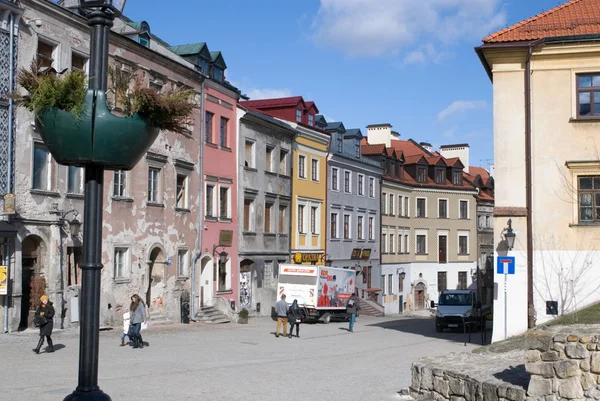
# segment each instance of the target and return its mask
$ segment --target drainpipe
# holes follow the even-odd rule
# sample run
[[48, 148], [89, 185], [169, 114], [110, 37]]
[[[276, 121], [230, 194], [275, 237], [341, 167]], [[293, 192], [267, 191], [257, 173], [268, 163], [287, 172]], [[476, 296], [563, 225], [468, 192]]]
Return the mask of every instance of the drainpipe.
[[203, 161], [204, 139], [205, 122], [204, 101], [205, 95], [204, 91], [205, 85], [205, 77], [203, 77], [201, 88], [200, 120], [201, 124], [200, 129], [200, 139], [199, 164], [199, 198], [200, 202], [198, 224], [198, 228], [197, 249], [193, 259], [191, 275], [191, 289], [190, 312], [189, 320], [194, 321], [196, 312], [195, 307], [196, 281], [196, 263], [201, 258], [202, 252], [202, 242], [204, 215], [203, 204], [204, 206], [203, 191]]
[[533, 288], [533, 237], [532, 228], [533, 224], [532, 207], [532, 161], [531, 138], [532, 134], [531, 129], [532, 122], [531, 117], [531, 58], [534, 47], [543, 46], [545, 39], [540, 39], [529, 44], [526, 57], [524, 82], [525, 98], [525, 154], [526, 182], [527, 236], [526, 240], [527, 254], [527, 276], [528, 280], [527, 289], [528, 315], [528, 328], [532, 329], [535, 325], [534, 291]]
[[[331, 134], [329, 134], [330, 139], [327, 148], [327, 153], [325, 163], [326, 176], [325, 185], [325, 195], [324, 214], [325, 220], [327, 223], [328, 214], [328, 185], [329, 183], [328, 178], [329, 176], [328, 161], [331, 151]], [[324, 253], [324, 258], [325, 258], [324, 262], [326, 262], [327, 256], [327, 235], [328, 233], [327, 228], [327, 224], [326, 225], [324, 235], [325, 240]]]

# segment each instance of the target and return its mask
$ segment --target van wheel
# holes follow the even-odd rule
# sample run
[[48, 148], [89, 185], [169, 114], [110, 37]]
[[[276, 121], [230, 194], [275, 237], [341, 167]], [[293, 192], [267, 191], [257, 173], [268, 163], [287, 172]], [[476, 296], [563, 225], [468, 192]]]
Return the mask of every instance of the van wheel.
[[444, 330], [440, 327], [442, 326], [436, 325], [436, 332], [440, 333]]
[[326, 313], [324, 314], [322, 319], [324, 324], [329, 324], [331, 320], [331, 315], [330, 313]]

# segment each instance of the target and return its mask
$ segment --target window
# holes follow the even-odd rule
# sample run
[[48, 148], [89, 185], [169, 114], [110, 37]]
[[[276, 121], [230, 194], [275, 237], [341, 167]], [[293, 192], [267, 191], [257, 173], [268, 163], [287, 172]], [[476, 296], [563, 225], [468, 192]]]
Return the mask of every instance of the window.
[[447, 218], [448, 216], [447, 210], [448, 206], [448, 200], [444, 199], [438, 199], [438, 217], [441, 218]]
[[360, 158], [361, 154], [361, 151], [360, 140], [356, 139], [358, 140], [355, 140], [355, 156], [358, 158]]
[[395, 207], [394, 203], [395, 195], [391, 193], [389, 195], [389, 212], [388, 214], [393, 216], [395, 213]]
[[41, 144], [35, 143], [34, 146], [34, 153], [32, 189], [51, 191], [51, 176], [52, 172], [51, 163], [51, 155], [47, 147]]
[[221, 82], [224, 80], [224, 70], [215, 66], [213, 66], [212, 72], [212, 76], [214, 80]]
[[466, 290], [467, 288], [467, 272], [463, 271], [459, 272], [458, 273], [458, 285], [457, 289], [462, 290]]
[[188, 209], [188, 176], [181, 174], [177, 174], [176, 181], [177, 179], [176, 186], [176, 207], [180, 209]]
[[426, 199], [424, 198], [417, 198], [416, 203], [416, 217], [418, 217], [422, 218], [426, 217]]
[[243, 230], [249, 232], [254, 232], [254, 203], [252, 199], [244, 199], [244, 207], [243, 226]]
[[80, 167], [68, 166], [67, 177], [67, 192], [71, 194], [83, 194], [83, 175], [84, 169]]
[[255, 165], [255, 159], [254, 154], [255, 146], [255, 142], [253, 141], [246, 140], [245, 143], [244, 153], [245, 159], [244, 166], [247, 167], [252, 168], [256, 168]]
[[188, 250], [179, 249], [178, 254], [178, 276], [181, 277], [188, 277], [189, 275], [189, 265]]
[[214, 202], [215, 198], [214, 194], [215, 190], [215, 186], [213, 185], [207, 185], [206, 188], [206, 200], [205, 198], [206, 216], [209, 217], [216, 217], [215, 212]]
[[280, 150], [279, 165], [279, 173], [283, 175], [288, 175], [287, 170], [287, 154], [288, 152], [284, 150]]
[[150, 38], [148, 34], [147, 33], [143, 33], [138, 36], [138, 43], [147, 48], [151, 47], [150, 46]]
[[114, 181], [113, 188], [113, 196], [120, 197], [127, 197], [127, 184], [126, 171], [122, 170], [116, 170], [113, 174]]
[[581, 74], [577, 75], [577, 117], [593, 117], [600, 116], [600, 74]]
[[314, 236], [315, 235], [319, 233], [318, 226], [318, 207], [314, 207], [311, 207], [311, 232]]
[[487, 228], [491, 228], [491, 221], [490, 216], [485, 216], [485, 227]]
[[381, 283], [383, 290], [384, 294], [382, 295], [388, 295], [385, 292], [386, 288], [385, 284], [386, 280], [386, 277], [387, 276], [383, 275], [381, 277]]
[[398, 198], [398, 216], [404, 216], [405, 211], [404, 210], [403, 196], [400, 195]]
[[375, 197], [375, 179], [372, 177], [370, 177], [369, 180], [369, 196], [373, 198]]
[[426, 254], [426, 235], [417, 235], [416, 238], [416, 253], [419, 254]]
[[357, 219], [357, 238], [360, 240], [364, 240], [363, 225], [363, 221], [364, 217], [362, 216], [358, 216]]
[[127, 272], [127, 268], [128, 260], [129, 253], [127, 248], [114, 248], [114, 279], [121, 279], [125, 278]]
[[344, 186], [346, 194], [351, 192], [351, 172], [347, 171], [345, 171], [344, 174]]
[[404, 291], [404, 279], [399, 274], [398, 279], [398, 289], [399, 293], [403, 293]]
[[270, 146], [266, 146], [265, 159], [265, 170], [269, 172], [274, 172], [273, 163], [273, 156], [272, 158], [274, 148]]
[[578, 176], [579, 221], [584, 222], [600, 222], [600, 176]]
[[339, 189], [338, 178], [339, 180], [338, 173], [339, 172], [338, 168], [332, 168], [332, 172], [331, 176], [332, 178], [331, 185], [331, 189], [335, 191], [338, 191]]
[[381, 198], [381, 214], [387, 214], [387, 193], [385, 192], [383, 192]]
[[387, 245], [388, 247], [387, 239], [387, 235], [386, 233], [382, 233], [381, 243], [382, 251], [383, 253], [387, 253]]
[[298, 158], [298, 172], [299, 178], [306, 178], [305, 171], [305, 165], [306, 157], [302, 155], [299, 155]]
[[162, 79], [150, 77], [149, 86], [150, 89], [159, 94], [161, 93], [164, 85], [164, 81]]
[[283, 205], [279, 205], [279, 233], [287, 233], [287, 206]]
[[71, 64], [71, 69], [74, 71], [80, 71], [84, 73], [88, 72], [87, 71], [87, 58], [80, 55], [76, 53], [72, 53]]
[[447, 272], [438, 272], [437, 276], [438, 286], [438, 292], [441, 292], [447, 290]]
[[340, 133], [336, 137], [337, 152], [340, 153], [344, 152], [343, 151], [343, 139]]
[[469, 253], [468, 244], [468, 235], [459, 232], [458, 241], [458, 254], [462, 255], [466, 255]]
[[404, 204], [405, 204], [404, 208], [405, 212], [405, 217], [409, 217], [409, 197], [405, 197], [404, 200]]
[[388, 275], [387, 286], [387, 292], [388, 294], [392, 294], [393, 292], [393, 275], [391, 274]]
[[350, 239], [350, 215], [346, 214], [344, 214], [343, 219], [343, 225], [344, 235], [344, 239]]
[[206, 112], [205, 117], [205, 141], [208, 143], [214, 143], [212, 139], [213, 137], [213, 120], [214, 114], [209, 112]]
[[273, 203], [266, 202], [265, 204], [264, 219], [264, 231], [265, 233], [269, 233], [273, 232], [272, 225], [272, 213]]
[[148, 171], [148, 188], [147, 201], [153, 203], [159, 203], [159, 183], [160, 169], [152, 167], [150, 167]]
[[405, 234], [404, 237], [404, 253], [408, 254], [409, 252], [409, 234]]
[[359, 174], [358, 177], [358, 195], [363, 196], [364, 196], [364, 176]]
[[302, 121], [302, 110], [300, 109], [296, 109], [296, 122], [301, 123]]
[[55, 46], [42, 41], [38, 41], [37, 59], [37, 63], [39, 67], [52, 67], [54, 60], [54, 52], [56, 48]]
[[333, 239], [337, 239], [338, 237], [338, 226], [337, 228], [338, 223], [337, 218], [338, 220], [338, 214], [336, 213], [331, 213], [330, 216], [330, 238]]
[[369, 217], [369, 223], [368, 221], [369, 227], [368, 226], [369, 233], [369, 240], [375, 240], [375, 234], [374, 219], [373, 217]]
[[230, 217], [229, 208], [229, 187], [220, 186], [219, 191], [219, 214], [220, 218], [225, 219], [226, 219]]
[[390, 253], [394, 253], [395, 251], [395, 235], [392, 233], [390, 233], [389, 236], [389, 251]]
[[297, 215], [298, 223], [298, 232], [301, 234], [305, 234], [304, 223], [304, 212], [305, 206], [303, 205], [299, 205], [298, 208], [298, 217]]
[[424, 183], [427, 181], [426, 168], [424, 167], [418, 167], [417, 170], [417, 179], [416, 181], [420, 183]]
[[459, 171], [453, 171], [452, 175], [453, 179], [453, 185], [462, 185], [462, 173]]
[[462, 219], [468, 219], [468, 201], [466, 200], [460, 200], [459, 203], [459, 218]]
[[435, 180], [436, 184], [444, 184], [445, 182], [445, 173], [444, 169], [436, 168], [435, 171]]
[[223, 147], [228, 147], [228, 131], [227, 133], [228, 126], [228, 122], [229, 120], [221, 116], [220, 121], [220, 146]]
[[316, 159], [312, 159], [311, 162], [311, 177], [312, 181], [318, 182], [319, 180], [319, 167], [318, 160]]
[[312, 114], [308, 114], [308, 125], [313, 126], [314, 126], [314, 115]]

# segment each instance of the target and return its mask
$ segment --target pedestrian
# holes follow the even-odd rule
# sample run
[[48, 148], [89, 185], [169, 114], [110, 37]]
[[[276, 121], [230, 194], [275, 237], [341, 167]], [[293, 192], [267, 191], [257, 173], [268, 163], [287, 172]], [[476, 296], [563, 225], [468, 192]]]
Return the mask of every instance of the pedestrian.
[[294, 325], [296, 328], [296, 337], [299, 338], [299, 326], [302, 321], [304, 314], [303, 310], [299, 306], [297, 300], [294, 300], [288, 311], [288, 322], [290, 323], [290, 327], [289, 338], [292, 338]]
[[130, 337], [133, 342], [133, 348], [143, 348], [143, 343], [142, 338], [140, 333], [142, 324], [147, 322], [146, 308], [144, 303], [138, 295], [134, 294], [131, 298], [130, 313], [130, 323], [132, 327], [132, 338]]
[[353, 332], [354, 323], [355, 323], [356, 316], [360, 308], [358, 305], [358, 299], [356, 295], [357, 294], [352, 294], [348, 301], [347, 306], [347, 313], [350, 314], [349, 327], [348, 331]]
[[281, 300], [277, 302], [275, 306], [275, 310], [277, 314], [277, 323], [275, 335], [278, 339], [280, 330], [280, 326], [283, 326], [283, 336], [287, 338], [288, 309], [288, 305], [285, 300], [287, 295], [283, 294], [281, 296]]
[[125, 346], [125, 337], [127, 337], [130, 330], [130, 312], [125, 312], [123, 315], [123, 332], [121, 336], [121, 346]]
[[44, 342], [44, 338], [45, 336], [48, 344], [47, 352], [54, 352], [53, 343], [51, 337], [53, 329], [53, 318], [55, 314], [55, 310], [47, 295], [42, 295], [40, 298], [41, 303], [35, 313], [34, 322], [35, 326], [40, 328], [40, 337], [37, 346], [33, 351], [38, 354]]

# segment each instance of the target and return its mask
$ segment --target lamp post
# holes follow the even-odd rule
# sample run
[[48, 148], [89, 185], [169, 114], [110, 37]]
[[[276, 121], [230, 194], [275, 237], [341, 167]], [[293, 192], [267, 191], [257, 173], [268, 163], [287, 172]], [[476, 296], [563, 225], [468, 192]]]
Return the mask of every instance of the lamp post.
[[[98, 384], [99, 340], [99, 320], [102, 255], [102, 215], [104, 166], [91, 163], [85, 166], [84, 218], [85, 224], [83, 232], [83, 251], [81, 301], [82, 308], [81, 316], [78, 384], [75, 391], [66, 397], [64, 401], [111, 401], [110, 396], [101, 391]], [[88, 20], [88, 24], [91, 28], [89, 89], [103, 94], [107, 88], [107, 82], [109, 35], [115, 16], [120, 14], [124, 7], [126, 0], [79, 0], [80, 8]]]

